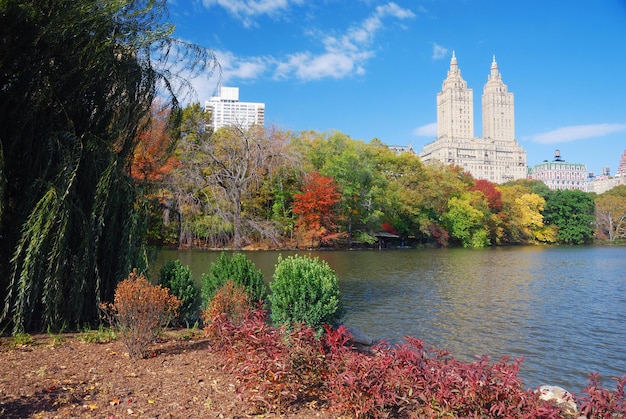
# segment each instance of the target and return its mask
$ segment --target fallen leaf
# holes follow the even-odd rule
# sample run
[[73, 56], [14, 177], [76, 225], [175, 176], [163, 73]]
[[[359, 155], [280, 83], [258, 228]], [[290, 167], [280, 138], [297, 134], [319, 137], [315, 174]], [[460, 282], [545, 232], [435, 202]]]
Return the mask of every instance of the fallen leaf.
[[110, 405], [112, 406], [116, 406], [120, 404], [120, 402], [121, 402], [119, 398], [114, 398], [111, 402], [110, 400]]
[[95, 404], [92, 404], [88, 405], [88, 406], [90, 410], [94, 410], [98, 409], [98, 406]]

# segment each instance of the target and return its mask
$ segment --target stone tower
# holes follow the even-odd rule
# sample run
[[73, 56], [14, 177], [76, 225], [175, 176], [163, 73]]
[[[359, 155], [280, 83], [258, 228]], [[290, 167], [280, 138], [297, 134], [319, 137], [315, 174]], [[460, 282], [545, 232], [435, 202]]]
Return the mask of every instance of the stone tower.
[[473, 93], [472, 89], [467, 88], [467, 83], [461, 76], [461, 72], [454, 52], [453, 52], [447, 77], [443, 82], [441, 92], [437, 94], [437, 138], [464, 139], [470, 139], [474, 137], [473, 110]]
[[513, 142], [515, 138], [514, 129], [514, 97], [513, 93], [509, 93], [507, 87], [503, 82], [500, 74], [498, 71], [498, 66], [494, 55], [488, 80], [484, 87], [482, 98], [482, 120], [483, 138], [497, 141], [508, 142]]

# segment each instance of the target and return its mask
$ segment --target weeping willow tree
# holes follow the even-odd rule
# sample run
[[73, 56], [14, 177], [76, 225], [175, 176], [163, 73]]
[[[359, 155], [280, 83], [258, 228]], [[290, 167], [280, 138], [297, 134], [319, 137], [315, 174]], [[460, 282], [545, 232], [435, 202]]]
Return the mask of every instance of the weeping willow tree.
[[171, 110], [168, 126], [173, 146], [180, 121], [179, 96], [188, 83], [179, 74], [210, 73], [219, 67], [210, 51], [178, 41], [172, 37], [173, 27], [167, 23], [166, 0], [0, 0], [0, 196], [0, 296], [4, 297], [0, 310], [0, 330], [18, 331], [80, 326], [97, 321], [99, 302], [112, 300], [115, 287], [135, 266], [142, 270], [146, 264], [145, 252], [146, 202], [142, 197], [141, 188], [129, 175], [138, 135], [146, 122], [153, 100], [158, 96], [170, 102]]

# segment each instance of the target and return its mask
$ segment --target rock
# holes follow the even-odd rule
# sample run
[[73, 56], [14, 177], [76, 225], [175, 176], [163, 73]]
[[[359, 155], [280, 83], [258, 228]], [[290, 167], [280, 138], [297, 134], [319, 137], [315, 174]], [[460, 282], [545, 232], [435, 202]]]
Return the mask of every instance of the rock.
[[575, 401], [573, 395], [561, 387], [549, 385], [544, 385], [539, 388], [540, 398], [542, 400], [548, 401], [556, 406], [561, 408], [565, 418], [579, 418], [577, 406]]
[[344, 325], [349, 333], [350, 333], [351, 337], [350, 341], [355, 344], [367, 346], [372, 346], [374, 342], [372, 338], [362, 331], [356, 328], [350, 326]]

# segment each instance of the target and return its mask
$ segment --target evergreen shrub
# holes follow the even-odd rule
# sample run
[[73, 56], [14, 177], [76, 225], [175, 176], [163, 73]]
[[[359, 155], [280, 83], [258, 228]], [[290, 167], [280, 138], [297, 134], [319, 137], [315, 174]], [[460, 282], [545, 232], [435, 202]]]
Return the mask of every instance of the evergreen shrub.
[[271, 318], [275, 325], [301, 323], [319, 331], [326, 325], [334, 326], [338, 325], [343, 314], [343, 309], [337, 276], [327, 263], [317, 258], [312, 258], [295, 255], [283, 259], [280, 255], [275, 271], [273, 280], [270, 284], [271, 294], [269, 298], [271, 303]]
[[211, 264], [208, 274], [202, 274], [201, 280], [202, 284], [201, 293], [202, 302], [204, 307], [208, 307], [210, 301], [213, 297], [218, 289], [231, 279], [235, 285], [244, 286], [252, 302], [264, 301], [267, 296], [267, 290], [262, 271], [255, 266], [243, 253], [239, 253], [229, 254], [223, 251], [214, 263]]
[[179, 322], [187, 325], [194, 322], [198, 317], [197, 313], [198, 305], [199, 291], [195, 286], [191, 269], [187, 266], [182, 265], [179, 260], [169, 260], [161, 267], [159, 283], [162, 287], [169, 289], [171, 293], [181, 300], [181, 305], [179, 311]]

